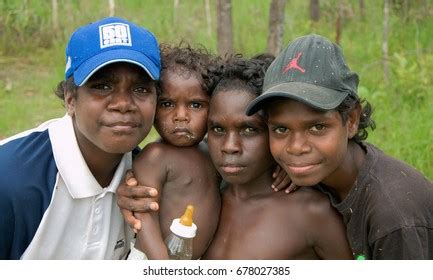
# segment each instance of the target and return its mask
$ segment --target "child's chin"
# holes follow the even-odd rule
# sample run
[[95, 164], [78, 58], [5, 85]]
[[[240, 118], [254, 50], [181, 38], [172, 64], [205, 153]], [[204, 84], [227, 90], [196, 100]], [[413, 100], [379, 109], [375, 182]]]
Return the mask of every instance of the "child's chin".
[[292, 180], [292, 183], [296, 185], [297, 186], [301, 187], [308, 186], [313, 186], [319, 184], [321, 180], [316, 178], [308, 177], [301, 178], [297, 178], [290, 176]]

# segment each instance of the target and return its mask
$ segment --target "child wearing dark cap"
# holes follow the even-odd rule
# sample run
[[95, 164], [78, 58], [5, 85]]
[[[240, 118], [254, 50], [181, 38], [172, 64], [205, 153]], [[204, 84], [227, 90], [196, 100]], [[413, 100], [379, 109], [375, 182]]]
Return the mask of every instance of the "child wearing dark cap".
[[281, 52], [266, 72], [263, 93], [248, 105], [247, 114], [251, 115], [262, 109], [267, 117], [270, 147], [273, 157], [287, 172], [296, 186], [301, 187], [319, 184], [322, 191], [329, 195], [333, 206], [342, 214], [347, 230], [347, 234], [355, 259], [433, 259], [433, 185], [420, 173], [406, 164], [384, 154], [376, 147], [364, 141], [367, 137], [366, 127], [375, 127], [371, 117], [371, 107], [367, 102], [363, 103], [357, 95], [358, 75], [351, 71], [345, 62], [341, 49], [324, 37], [316, 35], [308, 35], [297, 39]]
[[269, 187], [273, 182], [272, 174], [276, 164], [270, 153], [268, 131], [264, 116], [258, 113], [248, 116], [244, 113], [248, 104], [261, 93], [265, 70], [269, 63], [259, 59], [248, 60], [237, 58], [227, 62], [221, 79], [211, 97], [208, 121], [208, 142], [209, 152], [216, 168], [223, 179], [222, 204], [218, 228], [203, 259], [281, 259], [352, 259], [352, 254], [345, 233], [344, 225], [340, 216], [323, 193], [310, 187], [303, 188], [292, 195], [272, 191]]
[[59, 84], [56, 94], [64, 101], [67, 113], [63, 118], [48, 121], [38, 127], [0, 141], [0, 259], [121, 259], [126, 257], [133, 234], [123, 219], [115, 198], [115, 192], [127, 169], [131, 168], [132, 152], [147, 135], [152, 127], [157, 100], [155, 84], [160, 74], [160, 55], [158, 43], [153, 34], [144, 28], [121, 18], [110, 17], [78, 28], [71, 36], [66, 49], [65, 80]]

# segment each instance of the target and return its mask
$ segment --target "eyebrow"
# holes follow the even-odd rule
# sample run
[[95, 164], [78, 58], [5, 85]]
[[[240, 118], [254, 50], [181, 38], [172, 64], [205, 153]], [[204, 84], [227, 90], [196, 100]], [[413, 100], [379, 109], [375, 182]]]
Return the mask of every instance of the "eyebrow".
[[249, 120], [247, 121], [245, 121], [241, 123], [241, 126], [247, 126], [254, 127], [261, 126], [266, 127], [267, 125], [264, 121], [256, 120], [257, 121]]
[[[320, 123], [322, 123], [332, 121], [334, 120], [334, 117], [326, 114], [319, 114], [321, 115], [311, 117], [311, 118], [302, 120], [302, 123], [309, 125]], [[285, 126], [286, 124], [286, 122], [285, 121], [275, 120], [270, 117], [266, 120], [267, 125], [268, 124], [274, 125], [280, 125]]]
[[205, 98], [194, 98], [189, 101], [196, 102], [209, 103], [209, 100]]
[[212, 119], [208, 119], [208, 125], [210, 126], [214, 126], [219, 125], [219, 122], [211, 120]]

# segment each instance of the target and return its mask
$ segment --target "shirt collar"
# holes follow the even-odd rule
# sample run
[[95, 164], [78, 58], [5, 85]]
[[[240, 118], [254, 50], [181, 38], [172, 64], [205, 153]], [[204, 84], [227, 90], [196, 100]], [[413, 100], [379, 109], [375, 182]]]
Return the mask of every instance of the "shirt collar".
[[53, 149], [54, 156], [58, 170], [64, 181], [70, 194], [74, 199], [90, 197], [99, 195], [105, 192], [115, 192], [122, 179], [124, 174], [131, 166], [132, 158], [130, 152], [124, 155], [116, 170], [112, 180], [108, 187], [102, 188], [89, 169], [87, 164], [84, 159], [78, 145], [72, 123], [72, 119], [68, 114], [63, 117], [49, 126], [49, 134]]

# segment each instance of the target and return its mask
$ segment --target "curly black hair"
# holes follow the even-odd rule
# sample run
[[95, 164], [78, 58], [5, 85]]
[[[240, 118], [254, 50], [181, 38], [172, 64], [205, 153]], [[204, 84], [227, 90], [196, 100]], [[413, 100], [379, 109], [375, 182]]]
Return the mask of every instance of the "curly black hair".
[[161, 85], [164, 81], [164, 73], [171, 72], [186, 78], [193, 76], [201, 81], [203, 90], [210, 95], [211, 93], [211, 84], [212, 82], [209, 78], [209, 69], [216, 61], [214, 57], [203, 47], [193, 48], [187, 43], [182, 41], [176, 46], [172, 46], [168, 44], [160, 44], [161, 56], [161, 78], [157, 85], [157, 90], [159, 94], [161, 91]]
[[238, 54], [229, 57], [222, 63], [220, 67], [216, 69], [219, 72], [212, 75], [214, 88], [213, 90], [214, 94], [221, 91], [236, 90], [244, 90], [253, 93], [257, 96], [261, 94], [262, 90], [265, 73], [272, 60], [257, 58], [247, 59]]
[[74, 98], [76, 97], [78, 86], [75, 85], [73, 77], [71, 77], [66, 80], [64, 80], [58, 83], [54, 91], [55, 95], [61, 99], [63, 102], [65, 97], [64, 95], [65, 91], [71, 92]]
[[359, 124], [357, 133], [351, 140], [357, 143], [361, 143], [362, 141], [367, 139], [368, 135], [367, 129], [369, 128], [373, 130], [377, 127], [374, 121], [371, 117], [373, 110], [371, 104], [367, 101], [361, 99], [357, 96], [348, 95], [342, 102], [335, 110], [339, 112], [342, 118], [343, 124], [345, 124], [348, 118], [349, 113], [357, 106], [361, 106], [361, 112]]

